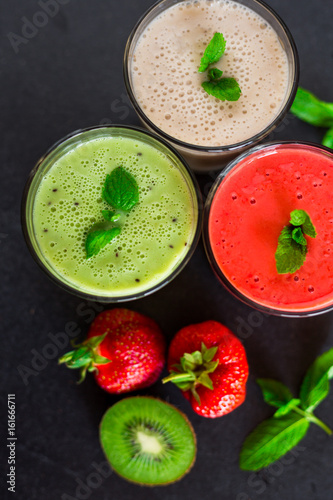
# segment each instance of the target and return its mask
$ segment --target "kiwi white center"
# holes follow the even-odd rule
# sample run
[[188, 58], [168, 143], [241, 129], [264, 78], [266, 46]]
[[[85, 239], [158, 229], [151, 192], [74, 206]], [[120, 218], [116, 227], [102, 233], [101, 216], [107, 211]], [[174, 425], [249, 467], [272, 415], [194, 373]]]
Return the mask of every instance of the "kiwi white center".
[[137, 441], [141, 448], [141, 452], [155, 455], [159, 455], [162, 452], [163, 448], [157, 437], [153, 435], [149, 435], [142, 431], [138, 431], [137, 434]]

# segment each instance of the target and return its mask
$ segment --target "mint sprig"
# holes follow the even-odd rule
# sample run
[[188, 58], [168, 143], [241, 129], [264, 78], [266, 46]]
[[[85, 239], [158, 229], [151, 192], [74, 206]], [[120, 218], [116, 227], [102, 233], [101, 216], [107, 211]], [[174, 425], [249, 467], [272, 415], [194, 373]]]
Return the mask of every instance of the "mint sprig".
[[290, 225], [283, 228], [279, 237], [277, 249], [275, 255], [276, 267], [279, 274], [294, 273], [304, 264], [308, 250], [305, 235], [315, 238], [317, 234], [314, 226], [308, 214], [303, 210], [294, 210], [290, 215]]
[[[228, 77], [229, 78], [222, 77], [223, 72], [217, 68], [210, 68], [208, 71], [208, 81], [203, 82], [202, 86], [208, 94], [222, 101], [236, 101], [240, 98], [241, 92], [239, 85], [235, 79]], [[210, 65], [218, 62], [225, 52], [226, 42], [222, 33], [215, 33], [212, 39], [208, 45], [201, 60], [201, 61], [198, 71], [203, 72], [207, 70]]]
[[327, 396], [329, 392], [329, 380], [333, 378], [333, 348], [317, 358], [308, 370], [302, 383], [299, 398], [294, 398], [290, 390], [283, 383], [269, 379], [258, 379], [257, 381], [262, 390], [264, 399], [270, 405], [278, 408], [273, 417], [261, 423], [245, 440], [240, 455], [240, 469], [255, 471], [266, 467], [280, 458], [294, 447], [305, 435], [311, 423], [316, 424], [329, 435], [333, 434], [331, 429], [314, 415], [313, 411]]
[[[113, 170], [106, 178], [102, 192], [102, 198], [115, 209], [127, 212], [131, 210], [139, 202], [139, 191], [137, 183], [134, 177], [121, 166]], [[85, 243], [86, 257], [88, 259], [96, 255], [117, 236], [121, 233], [121, 227], [111, 225], [120, 219], [120, 214], [111, 210], [102, 210], [102, 215], [105, 222], [99, 222], [93, 225], [88, 232]]]
[[226, 46], [226, 42], [222, 33], [216, 32], [206, 48], [201, 61], [198, 71], [202, 72], [206, 71], [209, 65], [213, 64], [219, 61], [225, 51]]
[[300, 119], [314, 126], [329, 128], [322, 141], [322, 145], [333, 149], [333, 103], [323, 101], [317, 98], [315, 95], [299, 86], [296, 95], [290, 111]]

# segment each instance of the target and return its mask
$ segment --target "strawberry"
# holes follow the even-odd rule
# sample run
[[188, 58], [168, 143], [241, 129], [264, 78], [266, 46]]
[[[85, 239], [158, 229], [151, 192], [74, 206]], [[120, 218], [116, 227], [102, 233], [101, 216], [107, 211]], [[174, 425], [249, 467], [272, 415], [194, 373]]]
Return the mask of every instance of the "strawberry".
[[220, 417], [232, 411], [244, 402], [246, 393], [246, 383], [248, 376], [248, 365], [244, 348], [236, 336], [226, 327], [215, 321], [207, 321], [200, 324], [191, 325], [182, 329], [176, 334], [171, 343], [168, 356], [168, 367], [171, 372], [169, 376], [163, 379], [163, 383], [172, 381], [183, 391], [184, 395], [191, 403], [193, 410], [201, 416], [212, 418]]
[[81, 368], [81, 381], [85, 378], [86, 372], [94, 372], [95, 379], [100, 387], [110, 393], [119, 394], [144, 388], [150, 386], [159, 378], [165, 362], [165, 341], [159, 326], [151, 319], [139, 313], [125, 309], [116, 308], [116, 309], [104, 311], [97, 316], [90, 327], [87, 340], [78, 346], [72, 351], [60, 358], [59, 363], [65, 363], [68, 368]]

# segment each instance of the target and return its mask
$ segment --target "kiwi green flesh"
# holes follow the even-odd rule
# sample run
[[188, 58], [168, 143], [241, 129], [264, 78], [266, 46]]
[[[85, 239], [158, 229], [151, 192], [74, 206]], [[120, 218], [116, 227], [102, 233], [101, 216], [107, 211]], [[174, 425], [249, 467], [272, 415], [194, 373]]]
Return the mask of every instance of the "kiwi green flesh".
[[178, 480], [186, 474], [194, 463], [196, 454], [196, 440], [193, 429], [185, 416], [174, 407], [158, 399], [147, 397], [131, 397], [122, 400], [110, 408], [103, 417], [100, 429], [100, 438], [102, 447], [107, 458], [114, 471], [131, 482], [153, 486], [167, 484]]

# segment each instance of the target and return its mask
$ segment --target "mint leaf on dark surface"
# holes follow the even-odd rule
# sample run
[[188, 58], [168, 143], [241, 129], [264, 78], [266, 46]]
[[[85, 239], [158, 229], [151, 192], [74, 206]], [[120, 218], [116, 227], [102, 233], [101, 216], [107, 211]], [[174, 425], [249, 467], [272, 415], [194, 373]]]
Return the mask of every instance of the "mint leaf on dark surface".
[[85, 245], [86, 251], [86, 258], [88, 259], [95, 255], [99, 253], [100, 250], [110, 243], [110, 241], [120, 234], [121, 230], [119, 227], [113, 227], [113, 228], [105, 230], [102, 229], [90, 232], [87, 236]]
[[304, 121], [315, 126], [324, 127], [333, 127], [333, 103], [330, 103], [319, 100], [314, 94], [300, 87], [299, 87], [290, 111], [299, 118]]
[[264, 468], [280, 458], [298, 444], [301, 439], [305, 436], [310, 424], [305, 418], [295, 413], [291, 413], [280, 418], [271, 418], [261, 423], [246, 439], [243, 445], [240, 456], [240, 468], [243, 470], [251, 470], [255, 471]]
[[130, 210], [139, 202], [139, 192], [137, 183], [134, 177], [121, 166], [113, 170], [107, 177], [103, 189], [102, 196], [105, 201], [114, 208], [126, 211]]
[[291, 400], [283, 406], [280, 407], [274, 414], [274, 418], [279, 418], [282, 416], [286, 415], [291, 412], [294, 408], [298, 407], [301, 401], [298, 399], [294, 398]]
[[301, 228], [300, 227], [296, 227], [292, 232], [292, 239], [297, 243], [301, 245], [305, 246], [307, 245], [307, 241], [304, 236]]
[[290, 226], [283, 227], [283, 229], [279, 237], [277, 251], [276, 249], [275, 257], [277, 270], [279, 274], [293, 273], [299, 269], [303, 264], [305, 260], [307, 252], [307, 247], [299, 244], [293, 240], [292, 235], [294, 227]]
[[328, 394], [329, 392], [329, 380], [333, 378], [333, 348], [328, 351], [317, 358], [308, 370], [303, 381], [300, 392], [301, 405], [304, 410], [313, 411]]
[[109, 210], [102, 210], [102, 214], [104, 218], [106, 221], [115, 222], [120, 218], [120, 215], [113, 211]]
[[209, 80], [214, 81], [219, 80], [222, 76], [223, 72], [217, 68], [212, 68], [208, 70], [208, 76]]
[[333, 127], [328, 130], [323, 139], [322, 144], [327, 147], [333, 149]]
[[207, 93], [223, 101], [227, 100], [228, 101], [237, 101], [241, 94], [241, 90], [237, 81], [233, 78], [221, 78], [220, 80], [214, 81], [207, 81], [202, 83], [202, 86]]
[[210, 64], [216, 63], [221, 58], [225, 51], [226, 43], [222, 33], [215, 33], [212, 39], [205, 50], [204, 54], [201, 60], [200, 66], [198, 70], [200, 72], [206, 71]]
[[278, 381], [271, 379], [257, 379], [257, 383], [261, 388], [265, 402], [272, 406], [278, 407], [278, 408], [283, 406], [293, 399], [293, 396], [289, 389], [285, 385]]

